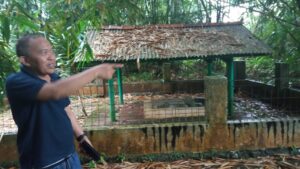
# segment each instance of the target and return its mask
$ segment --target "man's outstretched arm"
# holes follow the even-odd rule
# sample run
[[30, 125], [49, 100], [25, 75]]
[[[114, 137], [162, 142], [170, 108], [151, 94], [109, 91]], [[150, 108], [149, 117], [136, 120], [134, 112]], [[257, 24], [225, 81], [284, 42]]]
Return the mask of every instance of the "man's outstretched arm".
[[92, 81], [97, 78], [107, 79], [111, 79], [115, 71], [115, 68], [120, 68], [124, 65], [118, 64], [102, 64], [93, 67], [80, 73], [71, 76], [65, 79], [57, 80], [59, 81], [51, 82], [47, 83], [42, 87], [37, 96], [38, 100], [43, 100], [58, 99], [66, 97], [70, 95], [82, 87], [86, 84]]

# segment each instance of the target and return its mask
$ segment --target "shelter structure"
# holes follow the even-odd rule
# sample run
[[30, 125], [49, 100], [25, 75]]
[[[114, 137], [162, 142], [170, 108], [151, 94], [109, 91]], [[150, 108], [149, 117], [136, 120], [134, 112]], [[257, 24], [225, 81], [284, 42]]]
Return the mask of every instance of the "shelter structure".
[[[98, 30], [90, 30], [87, 34], [88, 41], [94, 54], [94, 61], [101, 62], [110, 62], [125, 63], [135, 61], [149, 61], [158, 60], [168, 62], [174, 60], [203, 59], [207, 61], [208, 76], [212, 74], [212, 64], [215, 59], [222, 59], [226, 64], [226, 72], [228, 80], [228, 116], [233, 115], [234, 83], [234, 68], [233, 61], [235, 57], [251, 57], [267, 55], [271, 55], [271, 49], [256, 37], [244, 26], [242, 22], [233, 22], [229, 23], [215, 23], [192, 25], [177, 24], [169, 25], [124, 26], [105, 26]], [[109, 82], [110, 111], [112, 121], [116, 120], [115, 116], [113, 82], [112, 78]], [[122, 80], [121, 69], [117, 70], [119, 96], [120, 103], [123, 104]]]

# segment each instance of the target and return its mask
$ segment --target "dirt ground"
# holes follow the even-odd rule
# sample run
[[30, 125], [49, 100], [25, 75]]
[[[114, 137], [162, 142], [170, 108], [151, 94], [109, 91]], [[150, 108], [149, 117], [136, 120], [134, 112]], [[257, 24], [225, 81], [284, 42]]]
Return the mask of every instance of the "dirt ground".
[[[300, 169], [300, 155], [293, 156], [285, 154], [277, 154], [277, 155], [262, 157], [253, 158], [245, 159], [228, 159], [216, 158], [209, 160], [198, 160], [192, 159], [180, 160], [169, 162], [132, 162], [124, 161], [121, 163], [109, 163], [103, 162], [106, 164], [97, 164], [92, 161], [83, 165], [83, 169]], [[11, 167], [7, 169], [19, 169], [16, 167]], [[4, 168], [0, 166], [0, 169], [4, 169]]]
[[83, 165], [84, 169], [96, 168], [97, 169], [300, 169], [300, 156], [278, 155], [268, 157], [262, 157], [247, 159], [222, 159], [218, 158], [211, 160], [181, 160], [170, 162], [154, 162], [134, 163], [128, 162], [108, 164], [97, 165], [92, 163], [87, 164]]

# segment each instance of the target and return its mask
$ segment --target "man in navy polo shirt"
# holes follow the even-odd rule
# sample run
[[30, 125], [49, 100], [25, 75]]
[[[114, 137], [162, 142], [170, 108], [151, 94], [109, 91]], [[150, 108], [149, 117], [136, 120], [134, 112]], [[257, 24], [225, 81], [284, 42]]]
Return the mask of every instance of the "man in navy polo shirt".
[[123, 66], [119, 64], [102, 64], [94, 67], [65, 79], [62, 79], [55, 73], [56, 61], [55, 55], [49, 42], [40, 34], [28, 34], [19, 39], [16, 46], [16, 52], [21, 64], [21, 68], [20, 72], [11, 75], [7, 78], [6, 85], [7, 95], [12, 111], [14, 120], [18, 127], [17, 144], [21, 169], [44, 168], [58, 169], [63, 168], [77, 169], [81, 168], [77, 153], [75, 151], [74, 140], [74, 136], [82, 138], [89, 142], [87, 137], [83, 135], [83, 131], [78, 123], [74, 114], [70, 107], [70, 101], [68, 96], [86, 84], [97, 78], [111, 79], [116, 69]]

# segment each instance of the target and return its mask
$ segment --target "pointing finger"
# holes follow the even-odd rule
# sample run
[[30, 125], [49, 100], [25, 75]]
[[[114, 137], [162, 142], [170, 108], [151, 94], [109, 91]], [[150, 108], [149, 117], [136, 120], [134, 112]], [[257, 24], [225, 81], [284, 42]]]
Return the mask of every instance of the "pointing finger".
[[122, 68], [123, 66], [123, 64], [115, 64], [114, 63], [113, 68]]

